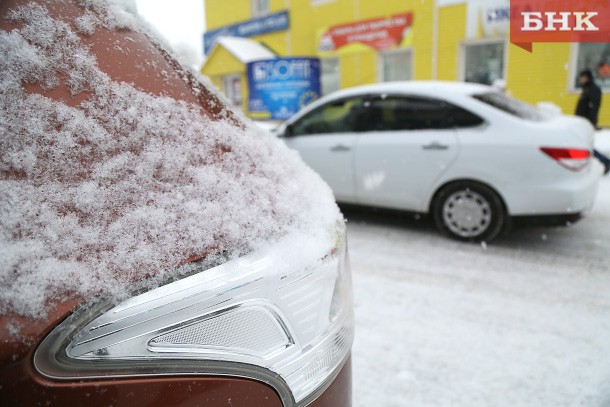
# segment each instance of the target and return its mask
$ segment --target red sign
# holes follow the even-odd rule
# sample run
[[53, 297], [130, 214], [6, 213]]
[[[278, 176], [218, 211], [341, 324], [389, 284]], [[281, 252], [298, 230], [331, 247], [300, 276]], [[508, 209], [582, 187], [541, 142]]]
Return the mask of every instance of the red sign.
[[610, 0], [510, 0], [510, 7], [511, 18], [510, 27], [510, 41], [516, 45], [530, 52], [532, 51], [532, 42], [610, 42]]
[[389, 18], [379, 18], [355, 22], [331, 27], [322, 38], [320, 46], [325, 51], [336, 50], [346, 45], [354, 43], [361, 43], [379, 50], [391, 48], [399, 44], [412, 24], [413, 18], [413, 13], [406, 13], [393, 16]]

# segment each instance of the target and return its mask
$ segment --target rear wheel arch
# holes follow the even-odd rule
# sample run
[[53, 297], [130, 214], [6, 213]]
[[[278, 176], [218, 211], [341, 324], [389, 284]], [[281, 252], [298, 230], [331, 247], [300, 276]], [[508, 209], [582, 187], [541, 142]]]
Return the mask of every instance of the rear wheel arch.
[[501, 200], [505, 210], [507, 214], [509, 213], [507, 204], [503, 194], [498, 191], [495, 187], [488, 183], [475, 178], [457, 178], [445, 182], [437, 187], [431, 195], [431, 197], [428, 203], [428, 210], [431, 211], [435, 200], [437, 197], [440, 191], [452, 184], [467, 182], [468, 183], [472, 183], [482, 185], [492, 190]]
[[[497, 191], [497, 189], [486, 183], [475, 179], [464, 178], [452, 180], [443, 184], [436, 189], [430, 201], [428, 210], [436, 226], [441, 232], [459, 240], [472, 241], [488, 241], [493, 239], [510, 228], [510, 216], [506, 202], [502, 194]], [[471, 191], [477, 196], [481, 198], [484, 203], [485, 211], [491, 210], [491, 214], [489, 218], [483, 222], [489, 225], [480, 233], [472, 232], [473, 236], [469, 236], [467, 231], [463, 237], [446, 223], [448, 222], [443, 219], [443, 207], [448, 204], [448, 199], [454, 197], [459, 191]], [[472, 200], [478, 202], [478, 198]]]

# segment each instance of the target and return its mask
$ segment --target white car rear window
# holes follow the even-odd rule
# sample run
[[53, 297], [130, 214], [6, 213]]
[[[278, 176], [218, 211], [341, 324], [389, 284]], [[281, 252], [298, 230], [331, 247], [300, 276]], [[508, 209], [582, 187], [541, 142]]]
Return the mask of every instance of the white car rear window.
[[478, 94], [473, 95], [473, 98], [519, 118], [532, 121], [541, 121], [545, 119], [538, 109], [522, 101], [513, 98], [498, 92], [490, 92], [486, 93]]

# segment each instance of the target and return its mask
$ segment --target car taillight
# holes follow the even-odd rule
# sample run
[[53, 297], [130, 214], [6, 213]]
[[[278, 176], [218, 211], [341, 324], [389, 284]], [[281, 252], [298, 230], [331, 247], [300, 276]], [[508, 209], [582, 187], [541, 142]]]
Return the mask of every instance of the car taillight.
[[540, 150], [566, 168], [573, 171], [578, 171], [584, 168], [589, 163], [591, 156], [591, 150], [584, 149], [570, 148], [546, 147], [541, 147]]
[[353, 324], [351, 276], [347, 259], [344, 225], [334, 248], [305, 237], [290, 237], [272, 246], [141, 294], [114, 305], [100, 303], [79, 310], [53, 330], [36, 351], [34, 361], [39, 372], [48, 377], [59, 379], [73, 379], [163, 375], [227, 375], [252, 378], [269, 384], [277, 390], [286, 405], [308, 401], [317, 396], [334, 377], [348, 356], [353, 339]]

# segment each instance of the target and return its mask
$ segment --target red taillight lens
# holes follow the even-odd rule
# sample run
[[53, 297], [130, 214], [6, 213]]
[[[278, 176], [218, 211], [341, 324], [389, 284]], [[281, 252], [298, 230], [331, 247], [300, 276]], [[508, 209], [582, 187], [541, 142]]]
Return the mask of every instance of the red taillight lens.
[[578, 171], [584, 168], [589, 162], [591, 155], [591, 150], [583, 149], [571, 148], [541, 147], [540, 150], [566, 168], [573, 171]]

